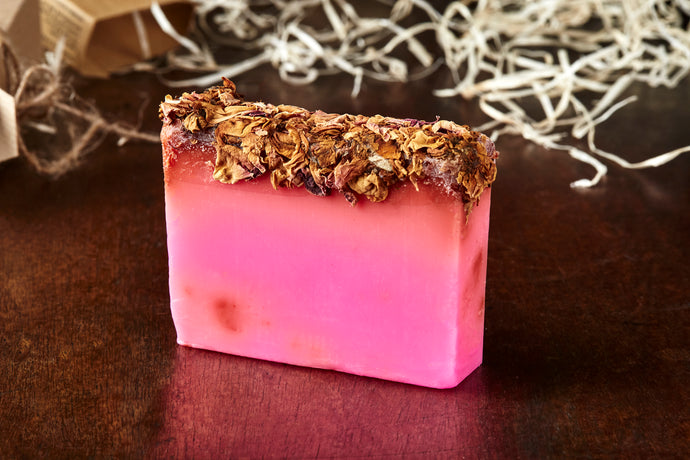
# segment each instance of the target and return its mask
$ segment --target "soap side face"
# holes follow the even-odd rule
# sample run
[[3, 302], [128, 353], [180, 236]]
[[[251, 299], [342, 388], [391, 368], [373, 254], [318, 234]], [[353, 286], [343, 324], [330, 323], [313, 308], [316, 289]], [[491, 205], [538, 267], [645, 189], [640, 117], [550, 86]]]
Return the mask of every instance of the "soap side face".
[[439, 388], [453, 387], [481, 363], [490, 189], [486, 190], [467, 221], [462, 202], [441, 193], [432, 185], [420, 184], [419, 192], [411, 185], [398, 187], [383, 204], [363, 201], [352, 208], [338, 196], [316, 197], [294, 189], [274, 190], [268, 180], [260, 179], [229, 185], [212, 180], [214, 149], [204, 142], [190, 143], [189, 136], [179, 126], [167, 125], [163, 131], [171, 305], [179, 344], [286, 363], [327, 369]]

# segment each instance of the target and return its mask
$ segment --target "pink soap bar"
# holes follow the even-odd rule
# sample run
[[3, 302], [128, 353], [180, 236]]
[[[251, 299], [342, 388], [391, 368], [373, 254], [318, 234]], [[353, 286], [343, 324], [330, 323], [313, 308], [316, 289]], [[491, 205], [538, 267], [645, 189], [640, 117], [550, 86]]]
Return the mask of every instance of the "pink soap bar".
[[334, 370], [437, 388], [454, 387], [482, 362], [485, 286], [490, 198], [490, 188], [485, 189], [468, 219], [463, 202], [427, 182], [397, 184], [383, 203], [361, 200], [353, 207], [341, 195], [315, 196], [302, 189], [273, 188], [267, 176], [230, 185], [212, 179], [216, 154], [211, 134], [190, 134], [178, 120], [164, 124], [162, 133], [165, 170], [165, 188], [171, 308], [179, 344], [284, 363]]

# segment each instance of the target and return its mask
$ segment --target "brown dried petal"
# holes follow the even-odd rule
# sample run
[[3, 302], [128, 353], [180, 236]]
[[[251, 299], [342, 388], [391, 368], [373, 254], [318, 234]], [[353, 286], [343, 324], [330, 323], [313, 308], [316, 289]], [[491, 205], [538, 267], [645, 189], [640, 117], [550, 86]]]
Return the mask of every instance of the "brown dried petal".
[[401, 156], [401, 152], [397, 145], [392, 142], [376, 142], [376, 153], [382, 157], [388, 159], [399, 159]]
[[442, 136], [427, 133], [423, 130], [416, 130], [409, 138], [407, 145], [410, 151], [422, 151], [430, 149], [438, 149], [444, 146], [445, 141]]
[[186, 129], [191, 132], [196, 132], [204, 129], [207, 125], [205, 118], [198, 113], [194, 112], [186, 116], [183, 123], [185, 128]]
[[377, 202], [385, 200], [388, 194], [388, 188], [383, 180], [374, 172], [371, 172], [366, 175], [361, 175], [352, 180], [348, 184], [353, 191], [362, 195], [364, 195], [371, 201]]
[[368, 161], [359, 159], [356, 159], [349, 162], [338, 164], [334, 170], [334, 188], [341, 189], [345, 188], [345, 185], [358, 176], [368, 167]]
[[221, 156], [217, 160], [216, 166], [213, 173], [213, 178], [221, 182], [232, 184], [244, 179], [249, 179], [253, 177], [253, 175], [239, 164], [237, 160], [232, 156], [230, 154]]

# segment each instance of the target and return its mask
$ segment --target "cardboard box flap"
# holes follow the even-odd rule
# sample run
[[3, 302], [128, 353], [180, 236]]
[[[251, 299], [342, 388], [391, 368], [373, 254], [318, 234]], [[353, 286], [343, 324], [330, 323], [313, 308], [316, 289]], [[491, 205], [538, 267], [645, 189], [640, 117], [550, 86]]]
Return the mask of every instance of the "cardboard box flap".
[[14, 98], [4, 91], [0, 89], [0, 162], [13, 158], [18, 157], [17, 130], [17, 125]]
[[18, 130], [15, 100], [10, 93], [15, 89], [9, 87], [16, 84], [17, 62], [36, 61], [41, 58], [42, 50], [40, 44], [40, 38], [38, 0], [0, 0], [0, 162], [19, 156], [18, 145]]
[[[128, 0], [101, 2], [85, 0], [41, 0], [41, 20], [45, 47], [52, 48], [61, 39], [65, 40], [65, 60], [83, 74], [89, 76], [107, 77], [111, 73], [163, 53], [178, 45], [175, 40], [162, 31], [150, 11], [151, 2], [147, 0]], [[159, 3], [165, 15], [177, 30], [183, 33], [188, 29], [193, 17], [193, 6], [188, 0], [160, 0]]]
[[[98, 21], [117, 17], [130, 14], [136, 11], [142, 12], [148, 11], [152, 3], [152, 0], [122, 0], [112, 1], [84, 0], [69, 0], [69, 3], [94, 20]], [[162, 7], [176, 3], [190, 3], [185, 0], [158, 0], [157, 3]]]
[[15, 53], [20, 57], [38, 61], [42, 55], [42, 50], [40, 36], [40, 28], [38, 8], [38, 0], [0, 0], [0, 29], [11, 44]]

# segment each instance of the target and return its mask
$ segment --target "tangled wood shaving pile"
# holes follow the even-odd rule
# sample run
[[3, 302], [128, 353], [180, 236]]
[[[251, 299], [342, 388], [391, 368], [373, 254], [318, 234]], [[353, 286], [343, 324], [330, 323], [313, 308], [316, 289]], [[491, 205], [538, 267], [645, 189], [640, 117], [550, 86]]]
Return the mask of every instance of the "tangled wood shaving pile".
[[[309, 84], [321, 76], [342, 71], [353, 76], [353, 96], [358, 95], [364, 77], [385, 81], [403, 81], [424, 76], [443, 66], [451, 72], [455, 86], [435, 89], [435, 96], [476, 99], [483, 112], [493, 120], [477, 129], [489, 132], [494, 140], [503, 134], [517, 134], [546, 148], [564, 151], [595, 168], [594, 178], [574, 181], [572, 187], [592, 187], [608, 172], [604, 159], [626, 168], [644, 168], [662, 165], [690, 150], [688, 145], [634, 164], [597, 147], [595, 140], [596, 127], [620, 109], [636, 99], [625, 92], [636, 82], [657, 86], [675, 87], [687, 76], [690, 64], [689, 0], [506, 0], [452, 1], [439, 10], [428, 0], [408, 0], [368, 2], [379, 7], [381, 15], [362, 15], [360, 3], [341, 0], [197, 0], [199, 31], [194, 40], [181, 40], [182, 50], [168, 56], [171, 68], [204, 71], [203, 77], [167, 82], [172, 86], [208, 85], [270, 62], [286, 82]], [[217, 63], [211, 50], [213, 44], [236, 46], [254, 51], [250, 58], [228, 64]], [[153, 11], [162, 24], [166, 19], [154, 6]], [[575, 147], [579, 139], [586, 140], [587, 149]]]

